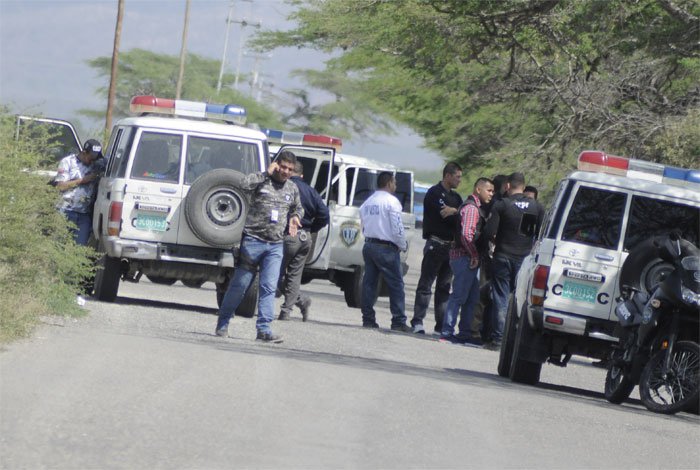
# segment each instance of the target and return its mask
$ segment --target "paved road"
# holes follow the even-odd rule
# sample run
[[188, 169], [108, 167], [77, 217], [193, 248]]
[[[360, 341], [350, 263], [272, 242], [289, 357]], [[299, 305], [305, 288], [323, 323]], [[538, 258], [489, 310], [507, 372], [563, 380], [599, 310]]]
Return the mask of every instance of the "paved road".
[[[305, 287], [314, 298], [311, 321], [275, 322], [274, 328], [286, 338], [282, 345], [256, 343], [253, 320], [234, 318], [229, 339], [213, 337], [216, 307], [213, 285], [196, 290], [179, 285], [164, 287], [148, 283], [122, 284], [116, 304], [88, 301], [89, 317], [76, 321], [49, 317], [31, 340], [13, 344], [0, 354], [0, 468], [32, 468], [488, 468], [700, 468], [700, 429], [698, 416], [685, 414], [669, 417], [651, 414], [636, 399], [622, 406], [608, 405], [601, 393], [605, 373], [584, 360], [574, 361], [565, 369], [545, 365], [540, 387], [517, 386], [496, 375], [497, 353], [479, 349], [438, 343], [434, 338], [390, 333], [387, 298], [379, 300], [379, 332], [360, 329], [360, 310], [345, 308], [341, 291], [327, 282], [315, 281]], [[417, 276], [419, 244], [415, 244], [407, 285], [407, 304], [412, 305]]]

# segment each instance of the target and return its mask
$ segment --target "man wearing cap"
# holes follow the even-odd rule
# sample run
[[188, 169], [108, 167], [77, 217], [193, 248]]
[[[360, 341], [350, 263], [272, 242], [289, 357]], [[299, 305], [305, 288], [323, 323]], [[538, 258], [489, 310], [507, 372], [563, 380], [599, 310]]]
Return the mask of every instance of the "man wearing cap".
[[76, 154], [71, 154], [63, 158], [58, 165], [58, 172], [54, 182], [58, 190], [62, 192], [62, 201], [58, 208], [65, 215], [67, 219], [75, 224], [77, 228], [73, 230], [75, 242], [80, 245], [87, 245], [92, 228], [92, 214], [93, 204], [96, 192], [96, 186], [99, 178], [105, 167], [100, 141], [89, 139], [84, 144], [80, 152]]

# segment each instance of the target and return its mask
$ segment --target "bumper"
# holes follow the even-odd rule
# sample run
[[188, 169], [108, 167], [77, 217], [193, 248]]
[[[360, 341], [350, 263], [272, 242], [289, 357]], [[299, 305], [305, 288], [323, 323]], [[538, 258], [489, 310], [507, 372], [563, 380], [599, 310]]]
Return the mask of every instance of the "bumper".
[[104, 250], [110, 257], [140, 260], [155, 260], [159, 261], [198, 264], [228, 268], [234, 268], [234, 256], [231, 250], [216, 250], [204, 248], [174, 246], [158, 243], [123, 239], [116, 237], [108, 237], [104, 242]]
[[584, 317], [544, 309], [541, 307], [531, 307], [529, 309], [531, 323], [535, 329], [543, 331], [548, 331], [595, 339], [614, 343], [618, 343], [618, 338], [610, 334], [613, 330], [616, 323], [605, 320], [593, 319], [588, 319]]

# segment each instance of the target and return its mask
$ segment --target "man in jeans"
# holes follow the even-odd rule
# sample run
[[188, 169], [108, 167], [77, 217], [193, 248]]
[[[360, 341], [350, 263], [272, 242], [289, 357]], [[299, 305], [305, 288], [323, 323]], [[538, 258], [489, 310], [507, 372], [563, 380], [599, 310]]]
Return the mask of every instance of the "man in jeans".
[[455, 190], [460, 184], [462, 173], [460, 166], [455, 163], [449, 163], [443, 168], [442, 180], [427, 191], [424, 200], [424, 212], [423, 237], [426, 241], [423, 252], [420, 275], [416, 291], [413, 316], [411, 323], [414, 333], [425, 334], [424, 321], [431, 298], [431, 287], [435, 283], [434, 307], [435, 323], [435, 332], [440, 334], [445, 310], [450, 292], [450, 287], [452, 276], [449, 260], [449, 250], [455, 234], [459, 227], [458, 209], [462, 203], [462, 198]]
[[242, 300], [255, 275], [255, 271], [259, 266], [259, 287], [258, 318], [256, 324], [258, 340], [277, 343], [282, 342], [281, 337], [272, 333], [270, 325], [274, 318], [274, 301], [283, 255], [283, 241], [286, 227], [289, 226], [289, 234], [295, 237], [301, 225], [303, 214], [298, 187], [288, 179], [294, 170], [297, 157], [291, 152], [283, 150], [265, 172], [250, 174], [243, 180], [242, 189], [250, 191], [250, 206], [244, 227], [239, 260], [220, 308], [215, 332], [217, 336], [227, 337], [229, 322]]
[[401, 218], [402, 207], [399, 201], [393, 194], [396, 189], [396, 181], [392, 172], [380, 172], [377, 181], [377, 190], [360, 206], [360, 215], [365, 242], [363, 248], [363, 255], [365, 272], [362, 283], [362, 293], [361, 308], [364, 328], [378, 328], [374, 306], [380, 272], [389, 289], [390, 297], [390, 310], [392, 315], [391, 330], [411, 333], [411, 328], [406, 324], [404, 287], [400, 257], [400, 251], [406, 251], [408, 246]]
[[[482, 233], [485, 221], [485, 212], [482, 206], [487, 205], [493, 196], [494, 188], [492, 181], [486, 178], [479, 178], [475, 183], [473, 192], [459, 209], [460, 221], [460, 229], [450, 252], [450, 265], [454, 276], [452, 292], [449, 297], [441, 334], [439, 341], [466, 344], [482, 344], [472, 336], [471, 326], [473, 319], [475, 306], [479, 300], [479, 266], [481, 258], [488, 255], [488, 244]], [[458, 313], [460, 318], [458, 335], [454, 335], [454, 329]]]
[[303, 271], [308, 256], [312, 247], [312, 234], [316, 233], [329, 223], [329, 212], [327, 207], [317, 191], [306, 183], [303, 179], [303, 164], [297, 160], [295, 167], [295, 171], [290, 179], [299, 189], [301, 203], [304, 210], [304, 215], [302, 219], [302, 225], [296, 236], [286, 235], [284, 241], [284, 256], [280, 276], [280, 290], [284, 295], [284, 300], [278, 320], [289, 320], [293, 306], [296, 305], [301, 311], [303, 321], [307, 320], [311, 302], [311, 298], [300, 290]]
[[508, 196], [494, 204], [483, 234], [490, 240], [495, 238], [495, 248], [492, 263], [492, 274], [491, 287], [492, 299], [491, 318], [493, 329], [491, 343], [484, 345], [489, 349], [496, 350], [500, 349], [510, 293], [514, 290], [516, 277], [525, 256], [530, 252], [544, 217], [544, 209], [540, 203], [524, 195], [525, 179], [523, 173], [513, 173], [508, 178]]

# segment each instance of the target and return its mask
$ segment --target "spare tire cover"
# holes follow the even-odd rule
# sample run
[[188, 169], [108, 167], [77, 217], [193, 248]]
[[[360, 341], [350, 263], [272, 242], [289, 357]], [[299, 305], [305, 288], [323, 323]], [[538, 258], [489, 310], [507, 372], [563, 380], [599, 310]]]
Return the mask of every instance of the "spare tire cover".
[[660, 257], [658, 248], [654, 243], [654, 238], [650, 238], [636, 245], [630, 252], [622, 266], [618, 280], [620, 291], [622, 291], [626, 288], [631, 288], [638, 291], [649, 293], [670, 273], [674, 270], [674, 266]]
[[245, 176], [238, 171], [227, 169], [216, 169], [203, 174], [194, 181], [183, 203], [183, 209], [188, 226], [197, 238], [208, 245], [219, 248], [229, 248], [240, 243], [249, 205], [249, 200], [245, 191], [241, 189], [241, 183]]

